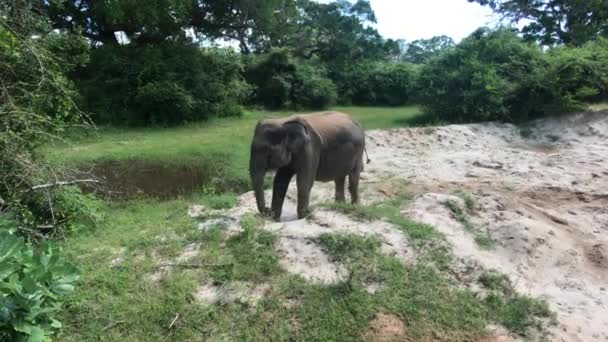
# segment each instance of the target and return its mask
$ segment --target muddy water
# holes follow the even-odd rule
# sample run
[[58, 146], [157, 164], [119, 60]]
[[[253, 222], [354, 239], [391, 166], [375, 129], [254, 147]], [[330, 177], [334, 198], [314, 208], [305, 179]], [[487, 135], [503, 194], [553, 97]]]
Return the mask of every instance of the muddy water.
[[209, 167], [203, 164], [171, 163], [146, 160], [106, 160], [80, 166], [79, 171], [101, 181], [101, 183], [95, 186], [83, 185], [83, 189], [88, 192], [93, 192], [104, 197], [112, 199], [129, 199], [146, 196], [162, 199], [169, 199], [194, 192], [200, 191], [218, 174]]

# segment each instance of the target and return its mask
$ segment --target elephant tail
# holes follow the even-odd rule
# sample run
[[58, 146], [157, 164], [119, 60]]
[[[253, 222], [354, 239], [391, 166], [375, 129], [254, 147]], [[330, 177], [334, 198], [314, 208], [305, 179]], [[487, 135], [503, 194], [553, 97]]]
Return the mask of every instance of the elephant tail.
[[364, 146], [364, 151], [367, 159], [366, 164], [368, 164], [372, 161], [371, 160], [368, 155], [366, 148]]

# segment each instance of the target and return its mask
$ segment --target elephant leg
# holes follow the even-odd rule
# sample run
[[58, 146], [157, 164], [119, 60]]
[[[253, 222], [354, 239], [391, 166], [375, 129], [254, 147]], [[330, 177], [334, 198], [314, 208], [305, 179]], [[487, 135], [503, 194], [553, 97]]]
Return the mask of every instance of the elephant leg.
[[351, 200], [352, 204], [358, 204], [359, 202], [358, 190], [360, 177], [361, 167], [357, 166], [354, 171], [352, 171], [349, 175], [349, 186], [348, 186], [351, 197]]
[[297, 211], [298, 219], [305, 218], [310, 213], [309, 206], [310, 193], [314, 180], [311, 175], [306, 174], [306, 172], [301, 172], [303, 173], [298, 173], [297, 178], [298, 199], [297, 206]]
[[272, 211], [274, 220], [279, 221], [282, 212], [282, 208], [291, 178], [292, 178], [294, 173], [290, 169], [284, 168], [280, 168], [276, 173], [274, 180], [273, 187], [273, 192], [271, 209]]
[[335, 179], [335, 201], [338, 202], [344, 202], [345, 200], [345, 176], [341, 176]]

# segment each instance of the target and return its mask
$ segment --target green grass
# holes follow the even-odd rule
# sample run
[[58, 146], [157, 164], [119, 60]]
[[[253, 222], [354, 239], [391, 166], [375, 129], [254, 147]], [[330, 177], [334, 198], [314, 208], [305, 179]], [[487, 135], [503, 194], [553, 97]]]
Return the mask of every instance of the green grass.
[[[292, 112], [275, 112], [247, 111], [242, 118], [218, 119], [191, 125], [169, 128], [100, 128], [89, 136], [79, 136], [70, 144], [59, 142], [47, 146], [41, 150], [50, 160], [63, 163], [75, 163], [103, 159], [121, 160], [130, 159], [173, 160], [196, 160], [202, 156], [217, 154], [223, 157], [227, 156], [243, 169], [249, 154], [249, 146], [256, 121], [263, 117], [274, 117], [288, 115]], [[400, 120], [408, 120], [420, 114], [419, 108], [413, 107], [380, 108], [372, 107], [337, 107], [332, 109], [348, 113], [361, 122], [366, 130], [395, 127]]]
[[474, 208], [476, 205], [472, 198], [467, 201], [465, 198], [465, 210], [462, 209], [456, 202], [452, 200], [448, 200], [443, 203], [452, 213], [456, 219], [460, 222], [465, 230], [466, 231], [474, 235], [474, 239], [477, 244], [481, 247], [485, 249], [492, 249], [495, 245], [496, 242], [492, 239], [487, 229], [483, 229], [477, 226], [471, 222], [466, 211], [464, 211], [470, 207]]
[[434, 240], [442, 236], [431, 226], [415, 222], [403, 216], [399, 210], [410, 200], [410, 195], [399, 195], [388, 200], [368, 205], [355, 205], [348, 203], [337, 203], [333, 202], [321, 204], [322, 206], [329, 209], [347, 214], [356, 219], [370, 221], [375, 220], [384, 219], [400, 227], [408, 236], [414, 240]]

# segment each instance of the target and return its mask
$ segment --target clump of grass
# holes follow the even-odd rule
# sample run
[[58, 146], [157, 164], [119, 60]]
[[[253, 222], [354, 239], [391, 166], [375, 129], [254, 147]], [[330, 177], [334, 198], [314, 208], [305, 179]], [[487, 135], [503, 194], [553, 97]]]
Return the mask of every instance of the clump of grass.
[[326, 208], [346, 214], [360, 221], [371, 221], [383, 219], [398, 226], [414, 240], [432, 240], [442, 237], [432, 226], [415, 222], [405, 217], [401, 214], [401, 208], [405, 203], [411, 199], [411, 195], [400, 195], [384, 201], [368, 205], [355, 205], [347, 203], [338, 203], [332, 202], [321, 205]]
[[473, 212], [477, 210], [479, 206], [478, 202], [475, 198], [471, 193], [460, 190], [454, 193], [454, 194], [463, 200], [466, 208], [469, 212]]
[[376, 239], [372, 237], [364, 237], [352, 234], [344, 235], [332, 234], [326, 233], [319, 236], [318, 241], [328, 252], [333, 258], [339, 261], [344, 261], [351, 259], [369, 258], [376, 254], [380, 246], [380, 242]]
[[454, 200], [446, 200], [443, 204], [447, 207], [454, 216], [462, 225], [466, 232], [473, 233], [475, 242], [481, 247], [487, 249], [492, 249], [495, 245], [495, 241], [492, 239], [487, 230], [483, 231], [469, 220], [468, 213], [463, 210]]
[[478, 282], [485, 288], [492, 291], [497, 291], [504, 294], [509, 295], [514, 293], [514, 290], [510, 280], [506, 275], [499, 272], [495, 270], [484, 271], [478, 278]]
[[232, 193], [223, 193], [219, 194], [210, 194], [204, 195], [202, 201], [206, 204], [213, 209], [228, 209], [233, 207], [238, 203], [238, 198], [236, 194]]
[[226, 241], [227, 254], [224, 258], [224, 262], [228, 262], [231, 266], [214, 269], [212, 276], [216, 281], [222, 283], [236, 280], [258, 282], [262, 281], [280, 273], [281, 271], [278, 261], [279, 257], [274, 248], [276, 237], [271, 233], [258, 229], [263, 222], [262, 219], [256, 216], [244, 216], [241, 221], [242, 232]]
[[381, 217], [378, 213], [374, 211], [372, 207], [348, 203], [346, 202], [331, 202], [322, 204], [322, 207], [348, 215], [360, 221], [371, 221], [380, 219]]
[[496, 293], [492, 293], [485, 299], [484, 304], [487, 306], [490, 319], [500, 323], [510, 331], [519, 335], [526, 336], [531, 328], [543, 330], [543, 318], [549, 319], [550, 323], [554, 323], [555, 318], [553, 313], [550, 310], [546, 301], [539, 299], [518, 295], [506, 296], [502, 296]]

